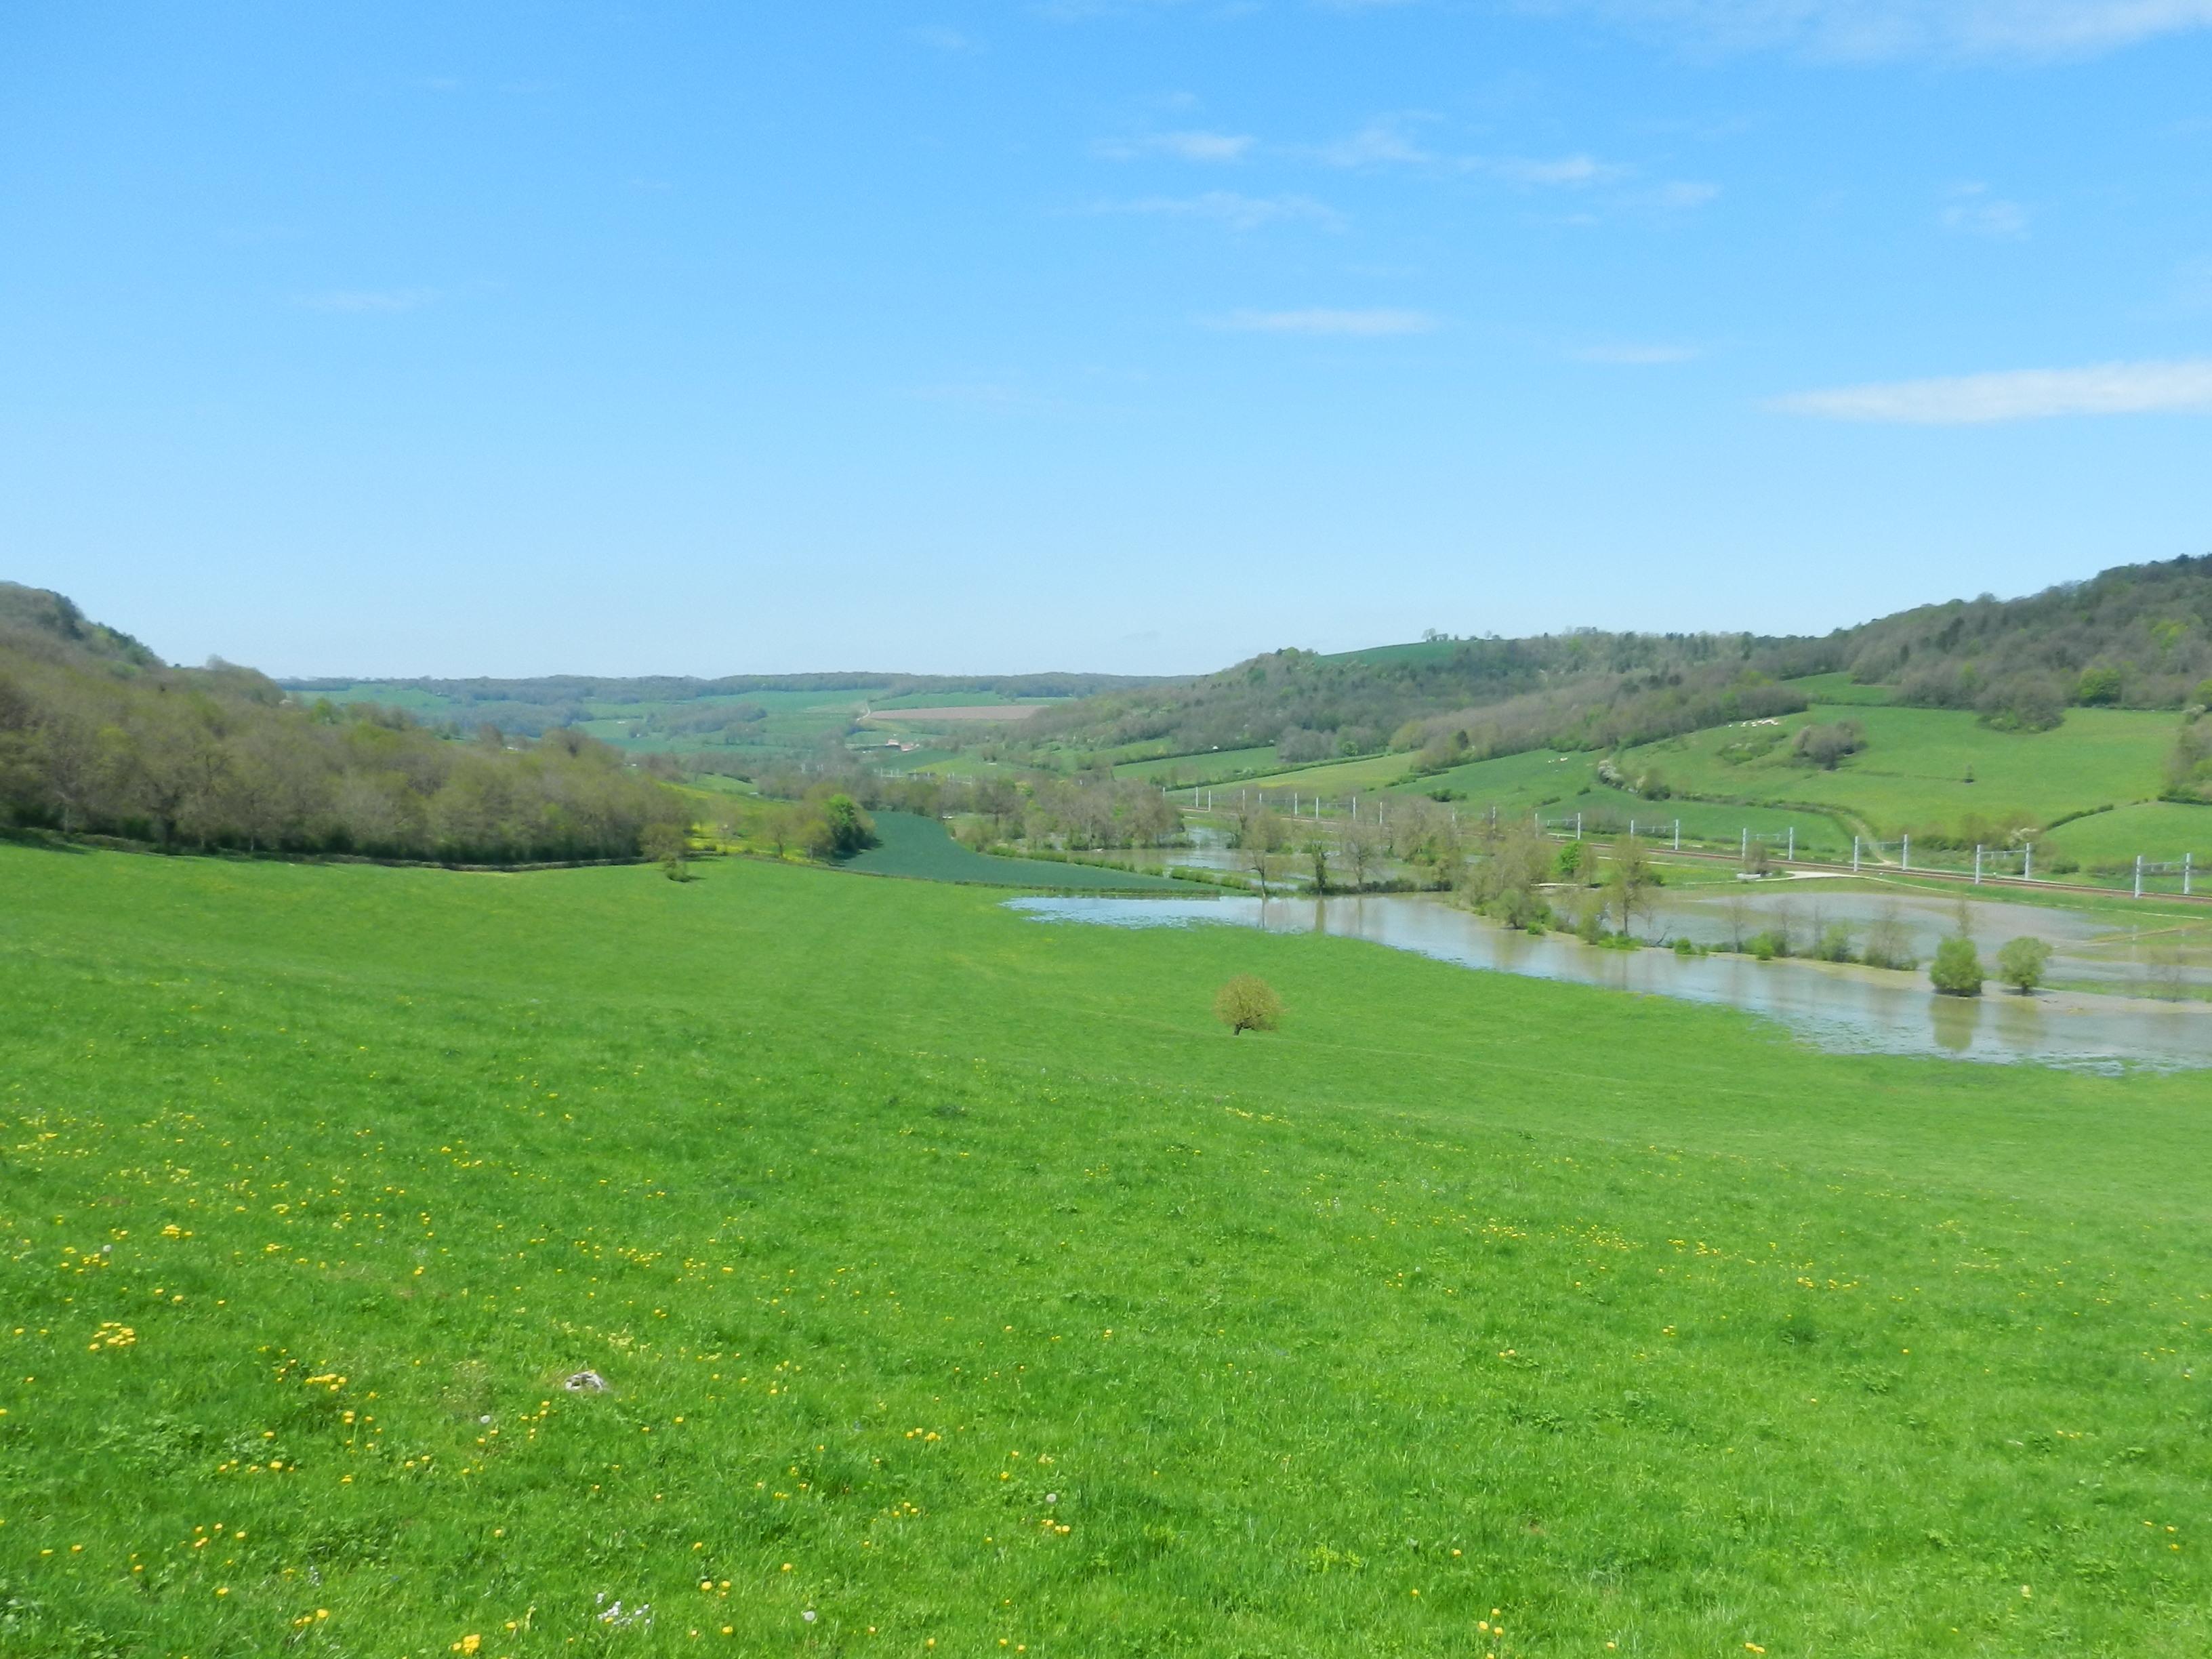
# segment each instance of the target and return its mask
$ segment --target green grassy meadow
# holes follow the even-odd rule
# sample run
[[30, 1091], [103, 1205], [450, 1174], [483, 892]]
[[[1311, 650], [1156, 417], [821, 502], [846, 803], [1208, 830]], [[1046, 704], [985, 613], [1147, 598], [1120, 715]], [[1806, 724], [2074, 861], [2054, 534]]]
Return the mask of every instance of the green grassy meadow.
[[[1873, 833], [1887, 837], [1930, 823], [1957, 823], [1972, 813], [1995, 822], [2014, 813], [2038, 823], [2099, 805], [2148, 799], [2160, 792], [2163, 759], [2173, 743], [2177, 717], [2165, 713], [2080, 708], [2069, 710], [2063, 724], [2049, 732], [2011, 733], [1991, 730], [1966, 711], [1864, 706], [1843, 715], [1818, 711], [1781, 718], [1776, 727], [1719, 727], [1630, 750], [1620, 763], [1626, 773], [1656, 766], [1679, 793], [1833, 806], [1863, 821]], [[1788, 739], [1803, 723], [1856, 719], [1868, 732], [1869, 747], [1831, 771], [1790, 763]], [[1765, 753], [1732, 760], [1728, 753], [1771, 738]]]
[[[1469, 971], [1328, 937], [1040, 925], [978, 890], [729, 860], [680, 885], [643, 866], [514, 876], [0, 849], [0, 1653], [46, 1656], [843, 1655], [2194, 1655], [2212, 1646], [2203, 1492], [2212, 1472], [2212, 1271], [2203, 1247], [2212, 1165], [2203, 1082], [1820, 1054], [1733, 1012]], [[1214, 988], [1249, 970], [1282, 993], [1282, 1031], [1231, 1038], [1208, 1015]], [[608, 1391], [563, 1391], [588, 1366]]]
[[1276, 763], [1275, 747], [1272, 744], [1158, 758], [1126, 761], [1114, 764], [1114, 775], [1166, 785], [1200, 785], [1212, 781], [1247, 779], [1269, 772]]
[[1037, 890], [1149, 892], [1203, 896], [1203, 890], [1171, 878], [1089, 864], [990, 855], [975, 851], [955, 840], [941, 821], [907, 813], [884, 811], [873, 815], [880, 845], [842, 860], [841, 868], [875, 875]]

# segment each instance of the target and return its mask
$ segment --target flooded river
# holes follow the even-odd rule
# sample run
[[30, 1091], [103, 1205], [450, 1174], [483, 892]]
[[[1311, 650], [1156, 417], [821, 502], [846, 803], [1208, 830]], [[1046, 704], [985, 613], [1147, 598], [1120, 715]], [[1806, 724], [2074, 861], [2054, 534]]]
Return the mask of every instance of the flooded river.
[[[1763, 963], [1737, 954], [1680, 957], [1668, 949], [1602, 949], [1557, 933], [1534, 939], [1428, 896], [1377, 896], [1324, 899], [1026, 897], [1008, 903], [1040, 921], [1133, 927], [1240, 926], [1352, 937], [1474, 968], [1731, 1006], [1778, 1020], [1819, 1046], [1839, 1051], [1942, 1054], [2113, 1069], [2130, 1064], [2166, 1067], [2212, 1066], [2212, 1005], [2183, 993], [2212, 972], [2202, 924], [2119, 931], [2098, 915], [1996, 903], [1972, 904], [1967, 926], [1988, 961], [2005, 939], [2032, 932], [2054, 945], [2053, 978], [2111, 987], [2111, 991], [2059, 990], [2023, 999], [1991, 987], [1979, 1000], [1936, 996], [1924, 975], [1797, 959]], [[1955, 900], [1892, 897], [1821, 884], [1819, 892], [1777, 890], [1777, 883], [1753, 893], [1729, 890], [1663, 897], [1653, 921], [1638, 930], [1716, 945], [1783, 924], [1808, 948], [1815, 921], [1866, 929], [1893, 923], [1923, 961], [1958, 923]], [[2154, 983], [2167, 997], [2139, 994]]]

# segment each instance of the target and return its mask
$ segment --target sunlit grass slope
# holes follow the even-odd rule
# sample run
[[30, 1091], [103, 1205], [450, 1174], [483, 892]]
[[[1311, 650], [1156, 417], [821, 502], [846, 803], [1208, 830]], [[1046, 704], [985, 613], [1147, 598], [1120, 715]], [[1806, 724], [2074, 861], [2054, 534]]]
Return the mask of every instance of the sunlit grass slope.
[[[1762, 755], [1730, 761], [1729, 752], [1778, 728], [1720, 727], [1631, 750], [1620, 763], [1631, 774], [1655, 766], [1678, 792], [1750, 799], [1831, 805], [1856, 815], [1885, 837], [1926, 824], [1956, 824], [1972, 813], [1994, 822], [2017, 811], [2037, 823], [2102, 805], [2149, 799], [2160, 790], [2163, 760], [2173, 744], [2179, 717], [2165, 712], [2069, 709], [2063, 725], [2047, 732], [1995, 732], [1967, 711], [1866, 707], [1820, 709], [1780, 720], [1778, 741]], [[1868, 735], [1869, 747], [1831, 771], [1790, 763], [1789, 738], [1808, 720], [1829, 721], [1858, 720]]]
[[[2212, 1642], [2202, 1496], [2212, 1468], [2206, 1094], [2198, 1079], [2118, 1079], [1811, 1054], [1731, 1013], [1463, 971], [1336, 939], [1041, 926], [976, 890], [731, 862], [684, 886], [636, 867], [517, 877], [0, 852], [0, 1653], [20, 1656], [567, 1654], [1239, 1655], [2203, 1654]], [[1279, 1035], [1230, 1037], [1207, 1015], [1212, 989], [1247, 969], [1274, 983], [1290, 1011]], [[588, 1366], [610, 1391], [568, 1395], [559, 1379]]]

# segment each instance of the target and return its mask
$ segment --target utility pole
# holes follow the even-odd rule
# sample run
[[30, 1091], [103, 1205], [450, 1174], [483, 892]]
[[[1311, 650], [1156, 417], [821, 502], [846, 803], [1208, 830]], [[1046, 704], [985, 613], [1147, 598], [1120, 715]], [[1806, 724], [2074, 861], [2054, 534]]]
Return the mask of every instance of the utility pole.
[[1901, 837], [1900, 871], [1909, 873], [1910, 868], [1909, 856], [1910, 848], [1910, 838], [1908, 834]]
[[1794, 823], [1788, 828], [1787, 848], [1785, 854], [1785, 861], [1794, 862]]
[[1852, 861], [1851, 867], [1854, 874], [1859, 873], [1860, 868], [1860, 836], [1854, 835], [1852, 844]]
[[1973, 878], [1973, 884], [1981, 884], [1983, 865], [1983, 846], [1977, 843], [1975, 849], [1975, 857]]
[[1673, 850], [1678, 853], [1680, 849], [1680, 820], [1677, 817], [1674, 822], [1673, 843]]
[[2139, 900], [2142, 895], [2142, 883], [2143, 857], [2139, 853], [2135, 859], [2133, 896]]
[[2031, 880], [2033, 877], [2033, 843], [2027, 843], [2024, 848], [2023, 880]]

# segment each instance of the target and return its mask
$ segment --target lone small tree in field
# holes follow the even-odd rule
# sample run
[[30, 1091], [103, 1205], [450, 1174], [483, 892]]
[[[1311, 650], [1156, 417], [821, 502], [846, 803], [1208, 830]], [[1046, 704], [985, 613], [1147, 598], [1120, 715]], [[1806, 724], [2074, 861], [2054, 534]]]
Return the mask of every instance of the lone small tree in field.
[[1943, 939], [1939, 945], [1929, 969], [1931, 982], [1939, 994], [1971, 998], [1980, 995], [1985, 975], [1972, 939], [1961, 933]]
[[2022, 995], [2032, 994], [2043, 981], [2051, 954], [2050, 945], [2033, 936], [2021, 936], [2008, 942], [1999, 951], [1996, 965], [1998, 978]]
[[641, 853], [649, 860], [659, 863], [669, 879], [680, 882], [689, 878], [684, 862], [688, 853], [688, 839], [684, 831], [674, 824], [660, 823], [648, 825], [640, 836]]
[[1252, 975], [1239, 975], [1221, 986], [1213, 1002], [1215, 1014], [1236, 1036], [1248, 1030], [1271, 1031], [1278, 1027], [1282, 1012], [1280, 999], [1265, 981]]

